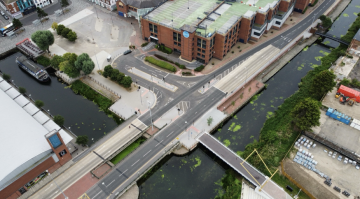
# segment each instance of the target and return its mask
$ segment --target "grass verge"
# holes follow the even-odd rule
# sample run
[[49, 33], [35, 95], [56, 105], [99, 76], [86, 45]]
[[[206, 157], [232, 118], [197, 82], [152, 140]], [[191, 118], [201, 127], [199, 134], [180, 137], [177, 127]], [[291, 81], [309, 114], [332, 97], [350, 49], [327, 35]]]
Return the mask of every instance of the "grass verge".
[[109, 160], [115, 165], [123, 159], [133, 151], [137, 148], [145, 141], [146, 141], [146, 138], [141, 137], [127, 147], [113, 158], [113, 159]]
[[164, 61], [158, 60], [156, 58], [149, 56], [148, 55], [145, 59], [145, 61], [146, 61], [162, 68], [169, 70], [173, 72], [176, 72], [176, 68], [172, 65]]

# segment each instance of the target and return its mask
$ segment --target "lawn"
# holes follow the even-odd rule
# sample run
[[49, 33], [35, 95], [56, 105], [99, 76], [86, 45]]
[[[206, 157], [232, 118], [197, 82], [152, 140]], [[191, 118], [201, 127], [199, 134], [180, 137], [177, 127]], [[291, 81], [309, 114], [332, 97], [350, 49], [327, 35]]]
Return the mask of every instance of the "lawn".
[[133, 151], [139, 147], [145, 140], [146, 142], [146, 138], [140, 137], [140, 138], [136, 140], [136, 141], [131, 144], [126, 148], [118, 154], [112, 159], [111, 160], [112, 163], [116, 165], [118, 163]]
[[176, 67], [175, 67], [169, 63], [165, 62], [166, 61], [159, 60], [153, 57], [149, 56], [148, 55], [145, 59], [145, 61], [146, 61], [162, 68], [169, 70], [173, 72], [176, 72]]

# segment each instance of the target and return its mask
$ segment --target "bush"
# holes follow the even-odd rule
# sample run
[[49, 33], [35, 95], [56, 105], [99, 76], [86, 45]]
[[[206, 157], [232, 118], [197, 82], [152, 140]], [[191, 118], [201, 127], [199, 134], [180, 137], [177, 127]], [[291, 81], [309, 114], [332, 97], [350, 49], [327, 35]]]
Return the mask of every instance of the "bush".
[[7, 74], [4, 73], [3, 75], [3, 79], [7, 81], [9, 81], [11, 78], [11, 76]]
[[133, 82], [130, 76], [125, 76], [125, 74], [120, 72], [118, 69], [115, 69], [110, 66], [112, 65], [109, 65], [105, 66], [103, 74], [102, 74], [105, 78], [110, 77], [112, 81], [114, 81], [120, 85], [126, 88], [129, 88]]
[[63, 29], [65, 29], [65, 26], [61, 24], [59, 24], [56, 29], [58, 35], [61, 35]]
[[172, 49], [167, 47], [163, 45], [158, 45], [160, 44], [156, 45], [156, 48], [161, 51], [165, 53], [170, 54], [172, 53]]
[[50, 65], [51, 63], [50, 59], [46, 57], [41, 55], [42, 56], [40, 56], [36, 59], [37, 63], [41, 65], [46, 67]]
[[145, 58], [145, 62], [146, 61], [162, 68], [169, 70], [173, 72], [176, 72], [176, 68], [170, 64], [160, 60], [155, 59], [154, 57], [148, 56]]
[[316, 1], [312, 4], [308, 6], [313, 7], [317, 4], [318, 0], [315, 0]]
[[204, 65], [200, 65], [199, 67], [195, 68], [195, 71], [198, 72], [202, 71], [205, 67]]
[[77, 39], [77, 35], [74, 31], [70, 31], [67, 35], [68, 40], [71, 41], [75, 41]]
[[43, 102], [40, 100], [36, 100], [35, 102], [35, 106], [39, 108], [40, 108], [44, 106], [44, 102]]
[[61, 115], [57, 115], [53, 117], [55, 118], [53, 119], [55, 123], [59, 125], [60, 126], [64, 125], [64, 117], [61, 116]]
[[90, 87], [79, 80], [77, 80], [71, 84], [71, 88], [75, 94], [80, 94], [85, 97], [89, 100], [92, 101], [98, 105], [100, 109], [108, 115], [108, 116], [113, 118], [117, 124], [121, 124], [122, 120], [121, 122], [120, 118], [109, 110], [108, 109], [113, 103], [111, 100], [105, 97], [98, 93]]
[[76, 142], [75, 143], [79, 145], [84, 146], [88, 143], [88, 136], [86, 135], [82, 136], [79, 136], [76, 138]]
[[51, 59], [50, 63], [53, 68], [58, 69], [59, 69], [59, 64], [64, 61], [65, 61], [63, 57], [58, 55], [56, 55]]
[[78, 77], [80, 75], [80, 71], [78, 70], [67, 61], [65, 61], [59, 64], [59, 69], [69, 76], [69, 77], [74, 78]]
[[61, 32], [61, 34], [64, 38], [68, 38], [68, 33], [72, 31], [72, 30], [68, 28], [64, 28]]
[[146, 42], [142, 44], [141, 47], [144, 47], [148, 45], [148, 42]]
[[22, 87], [19, 87], [19, 92], [22, 94], [26, 93], [26, 89]]
[[188, 72], [181, 72], [183, 73], [181, 74], [185, 76], [192, 75], [192, 73], [187, 71]]
[[339, 82], [339, 86], [342, 85], [347, 86], [347, 88], [350, 84], [352, 82], [348, 79], [345, 78]]

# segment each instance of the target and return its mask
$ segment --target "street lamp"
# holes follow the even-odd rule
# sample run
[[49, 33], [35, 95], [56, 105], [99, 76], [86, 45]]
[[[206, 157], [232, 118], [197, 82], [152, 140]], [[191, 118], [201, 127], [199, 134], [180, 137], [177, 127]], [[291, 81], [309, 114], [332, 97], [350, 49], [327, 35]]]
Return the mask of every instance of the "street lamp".
[[51, 178], [52, 180], [56, 185], [63, 195], [65, 199], [69, 199], [68, 198], [64, 193], [62, 190], [54, 180], [52, 176], [51, 175], [47, 169], [46, 171]]
[[139, 94], [140, 92], [140, 96], [141, 104], [142, 104], [141, 92], [140, 88], [141, 89], [140, 85], [138, 88]]

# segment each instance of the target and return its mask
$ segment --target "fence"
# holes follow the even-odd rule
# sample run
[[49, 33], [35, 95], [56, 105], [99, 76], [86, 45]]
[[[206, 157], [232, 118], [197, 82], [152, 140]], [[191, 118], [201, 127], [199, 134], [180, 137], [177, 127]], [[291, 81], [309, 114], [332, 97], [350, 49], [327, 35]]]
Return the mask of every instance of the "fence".
[[296, 182], [293, 178], [286, 173], [283, 165], [283, 160], [281, 163], [281, 171], [283, 175], [287, 178], [294, 184], [298, 187], [312, 199], [316, 199], [315, 197], [302, 186]]
[[64, 74], [59, 72], [60, 71], [56, 71], [55, 74], [56, 76], [60, 78], [65, 82], [68, 84], [70, 84], [77, 80], [81, 77], [83, 76], [80, 76], [76, 78], [71, 78]]
[[96, 83], [103, 88], [107, 90], [116, 96], [120, 98], [118, 99], [121, 99], [121, 95], [114, 91], [108, 87], [106, 86], [102, 83], [90, 76], [88, 76], [88, 78]]

